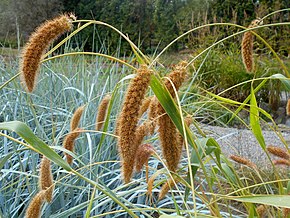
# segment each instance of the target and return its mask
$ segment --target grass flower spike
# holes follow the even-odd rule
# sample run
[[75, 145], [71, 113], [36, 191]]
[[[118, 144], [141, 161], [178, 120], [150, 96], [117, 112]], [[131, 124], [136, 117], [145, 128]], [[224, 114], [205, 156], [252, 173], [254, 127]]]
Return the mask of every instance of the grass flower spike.
[[73, 131], [79, 126], [80, 120], [84, 110], [84, 106], [80, 106], [82, 107], [77, 108], [77, 110], [75, 111], [71, 120], [70, 127], [70, 131]]
[[53, 177], [51, 171], [51, 164], [50, 160], [43, 156], [41, 163], [40, 170], [40, 174], [39, 183], [40, 189], [46, 191], [45, 193], [45, 197], [46, 201], [50, 203], [52, 200], [54, 188], [53, 181]]
[[235, 155], [231, 155], [230, 158], [236, 162], [240, 164], [245, 165], [251, 168], [257, 168], [257, 166], [249, 160], [245, 158]]
[[284, 149], [279, 147], [273, 146], [268, 146], [267, 149], [270, 153], [281, 158], [288, 160], [290, 160], [290, 154]]
[[[242, 41], [241, 50], [243, 62], [248, 73], [254, 72], [253, 71], [254, 66], [253, 53], [253, 43], [254, 37], [251, 31], [249, 31], [244, 33]], [[260, 19], [256, 19], [252, 21], [248, 28], [252, 28], [258, 26], [261, 22], [261, 20]]]
[[[80, 128], [76, 128], [76, 129], [68, 134], [65, 138], [63, 143], [63, 147], [68, 150], [72, 152], [73, 152], [74, 148], [74, 145], [75, 141], [80, 134], [79, 130], [80, 131], [81, 129]], [[66, 159], [68, 164], [72, 164], [73, 158], [72, 160], [72, 156], [66, 153], [65, 152]]]
[[40, 218], [41, 216], [41, 208], [44, 202], [45, 197], [46, 195], [44, 190], [43, 190], [39, 192], [34, 196], [34, 197], [30, 203], [26, 211], [26, 213], [25, 217], [28, 218]]
[[72, 24], [70, 16], [65, 14], [55, 18], [55, 19], [47, 21], [37, 28], [36, 31], [32, 34], [23, 50], [22, 55], [20, 67], [21, 80], [25, 88], [30, 92], [34, 91], [35, 84], [39, 69], [41, 57], [52, 42], [64, 33], [72, 29]]
[[148, 144], [143, 144], [139, 146], [136, 153], [136, 159], [135, 168], [137, 172], [140, 172], [142, 169], [144, 165], [144, 164], [148, 163], [148, 160], [150, 156], [154, 153], [154, 149], [152, 145]]
[[135, 78], [131, 80], [125, 98], [122, 109], [117, 122], [118, 124], [118, 134], [119, 136], [118, 145], [121, 156], [122, 170], [124, 182], [128, 183], [131, 179], [134, 167], [135, 157], [138, 146], [135, 142], [135, 134], [137, 127], [137, 123], [138, 121], [140, 108], [145, 95], [149, 85], [150, 79], [152, 72], [144, 64], [138, 70]]
[[99, 131], [102, 129], [106, 116], [108, 107], [111, 97], [110, 95], [106, 95], [102, 100], [99, 106], [98, 112], [96, 120], [96, 130]]

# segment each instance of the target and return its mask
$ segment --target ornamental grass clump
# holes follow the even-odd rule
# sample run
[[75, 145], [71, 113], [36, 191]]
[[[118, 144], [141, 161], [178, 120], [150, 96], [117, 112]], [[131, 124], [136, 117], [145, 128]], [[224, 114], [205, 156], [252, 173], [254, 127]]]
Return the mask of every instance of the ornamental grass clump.
[[[250, 73], [252, 73], [254, 69], [253, 50], [253, 45], [254, 37], [252, 32], [250, 31], [244, 33], [242, 40], [241, 50], [243, 62], [247, 72]], [[249, 28], [253, 28], [257, 26], [261, 23], [261, 20], [259, 19], [254, 19], [248, 27]]]
[[139, 115], [141, 105], [149, 85], [150, 77], [152, 73], [146, 65], [142, 65], [137, 71], [136, 78], [132, 79], [129, 85], [122, 108], [121, 112], [117, 121], [118, 127], [117, 131], [119, 136], [118, 145], [121, 157], [122, 171], [124, 182], [126, 183], [130, 182], [132, 175], [134, 167], [135, 157], [138, 146], [135, 142], [136, 132]]
[[39, 184], [40, 190], [44, 190], [45, 192], [45, 197], [46, 201], [50, 203], [52, 200], [54, 188], [52, 172], [51, 171], [51, 163], [49, 159], [44, 156], [43, 156], [40, 167], [40, 171]]
[[109, 103], [111, 99], [111, 96], [110, 95], [106, 95], [102, 100], [99, 106], [97, 115], [96, 120], [96, 130], [99, 131], [102, 129], [107, 113]]
[[51, 44], [57, 38], [64, 33], [72, 30], [73, 25], [72, 24], [72, 19], [70, 15], [65, 14], [47, 21], [38, 27], [35, 32], [31, 35], [27, 43], [24, 48], [21, 56], [20, 71], [21, 79], [22, 83], [27, 90], [27, 91], [32, 92], [34, 89], [39, 69], [42, 56], [46, 50]]

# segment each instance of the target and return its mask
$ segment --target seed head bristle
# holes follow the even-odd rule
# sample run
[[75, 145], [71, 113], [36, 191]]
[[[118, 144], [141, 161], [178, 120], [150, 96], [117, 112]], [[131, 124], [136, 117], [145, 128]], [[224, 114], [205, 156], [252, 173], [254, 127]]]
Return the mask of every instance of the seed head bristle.
[[[182, 150], [178, 142], [176, 135], [176, 128], [175, 126], [159, 102], [156, 108], [156, 112], [157, 116], [159, 116], [158, 120], [159, 130], [158, 128], [159, 133], [159, 137], [161, 145], [164, 158], [165, 158], [168, 169], [172, 171], [176, 171], [181, 155]], [[175, 68], [168, 76], [174, 85], [176, 90], [178, 91], [185, 79], [186, 75], [186, 68], [187, 62], [180, 62]], [[175, 97], [173, 88], [170, 81], [166, 80], [164, 84], [172, 96]]]
[[157, 173], [156, 173], [152, 175], [149, 179], [147, 183], [148, 187], [147, 185], [147, 193], [148, 195], [152, 195], [152, 193], [154, 182], [156, 178], [158, 175]]
[[79, 125], [81, 117], [83, 113], [85, 106], [80, 106], [82, 107], [77, 108], [77, 110], [75, 111], [71, 120], [70, 127], [70, 131], [74, 131]]
[[41, 216], [41, 208], [44, 202], [45, 198], [46, 195], [44, 190], [42, 190], [36, 194], [30, 203], [26, 211], [26, 213], [25, 217], [28, 218], [40, 218]]
[[98, 112], [96, 120], [96, 130], [99, 131], [102, 129], [106, 116], [108, 108], [109, 103], [111, 99], [111, 96], [110, 95], [106, 95], [102, 100], [99, 106]]
[[290, 208], [283, 208], [283, 218], [289, 218], [290, 212]]
[[290, 159], [290, 154], [286, 151], [288, 150], [279, 147], [273, 146], [268, 146], [267, 149], [270, 153], [281, 158], [288, 160]]
[[148, 97], [143, 100], [139, 113], [139, 117], [141, 117], [147, 110], [148, 109], [152, 99], [152, 95], [151, 97]]
[[241, 164], [244, 165], [245, 165], [251, 168], [257, 168], [256, 165], [249, 160], [245, 158], [235, 155], [231, 155], [230, 158], [236, 162]]
[[274, 160], [272, 161], [274, 165], [281, 165], [290, 166], [290, 160], [282, 159], [277, 159], [279, 160]]
[[136, 153], [135, 168], [137, 172], [140, 172], [143, 167], [145, 163], [148, 163], [149, 157], [154, 153], [154, 149], [152, 145], [150, 144], [140, 144], [138, 148]]
[[[248, 73], [254, 72], [253, 71], [254, 67], [253, 52], [253, 43], [254, 37], [251, 31], [247, 31], [249, 32], [245, 32], [243, 36], [241, 48], [242, 57], [244, 65]], [[260, 18], [252, 21], [248, 28], [252, 28], [258, 26], [261, 22]]]
[[290, 99], [288, 99], [286, 107], [286, 115], [289, 116], [290, 116]]
[[[75, 141], [80, 134], [81, 129], [80, 128], [76, 128], [76, 129], [68, 134], [65, 138], [63, 142], [63, 147], [68, 150], [72, 152], [73, 152], [74, 148], [74, 145]], [[64, 153], [66, 157], [66, 158], [68, 164], [72, 164], [73, 158], [72, 160], [72, 156], [66, 153]]]
[[158, 197], [158, 200], [162, 200], [168, 192], [170, 189], [174, 188], [175, 184], [173, 180], [171, 179], [169, 179], [162, 187]]
[[20, 66], [20, 73], [21, 79], [23, 86], [28, 90], [26, 91], [32, 92], [34, 89], [40, 65], [41, 57], [45, 51], [50, 45], [54, 40], [64, 33], [72, 29], [72, 24], [71, 19], [68, 15], [64, 14], [53, 19], [45, 22], [37, 28], [35, 32], [31, 35], [28, 41], [23, 50], [22, 55]]
[[259, 205], [256, 209], [257, 213], [259, 218], [262, 218], [263, 217], [265, 213], [267, 208], [266, 205]]
[[147, 121], [145, 121], [142, 125], [138, 126], [135, 133], [135, 142], [138, 148], [139, 146], [139, 144], [140, 146], [145, 136], [148, 135], [151, 127], [151, 122]]
[[40, 190], [45, 190], [45, 197], [46, 201], [50, 203], [52, 200], [54, 188], [52, 172], [51, 171], [51, 164], [50, 160], [43, 156], [40, 167], [40, 173], [39, 184]]
[[153, 135], [157, 122], [156, 118], [157, 116], [157, 108], [158, 104], [159, 104], [157, 99], [156, 96], [153, 96], [150, 102], [149, 108], [148, 111], [148, 119], [151, 121], [152, 125], [150, 131], [150, 135]]
[[148, 88], [152, 71], [150, 71], [146, 65], [142, 65], [140, 69], [138, 69], [136, 77], [132, 79], [127, 90], [127, 91], [121, 112], [117, 122], [117, 133], [119, 136], [118, 145], [121, 156], [122, 170], [123, 178], [125, 183], [128, 183], [131, 179], [134, 167], [135, 157], [138, 146], [135, 142], [135, 137], [141, 104]]

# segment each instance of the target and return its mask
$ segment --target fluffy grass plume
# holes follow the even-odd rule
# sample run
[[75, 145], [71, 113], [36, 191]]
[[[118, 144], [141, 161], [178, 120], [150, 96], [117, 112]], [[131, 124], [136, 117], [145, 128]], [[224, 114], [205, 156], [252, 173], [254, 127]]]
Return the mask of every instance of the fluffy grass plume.
[[102, 129], [106, 116], [109, 103], [111, 99], [111, 96], [110, 95], [106, 95], [102, 100], [99, 106], [99, 107], [96, 119], [96, 130], [99, 131]]
[[152, 128], [150, 130], [150, 134], [153, 135], [157, 122], [156, 118], [157, 116], [157, 108], [158, 104], [159, 104], [157, 99], [156, 96], [153, 96], [150, 102], [150, 104], [148, 110], [148, 118], [151, 122], [152, 124]]
[[71, 120], [70, 127], [70, 131], [74, 131], [79, 125], [81, 117], [83, 113], [85, 107], [83, 106], [80, 107], [76, 109], [78, 110], [75, 111]]
[[249, 160], [245, 158], [235, 155], [231, 155], [230, 158], [236, 162], [240, 164], [245, 165], [251, 168], [257, 168], [256, 165]]
[[290, 99], [288, 99], [286, 107], [286, 112], [287, 116], [290, 116]]
[[266, 211], [267, 208], [266, 205], [259, 205], [256, 209], [256, 211], [258, 215], [259, 218], [265, 217], [264, 216], [264, 215]]
[[136, 157], [135, 168], [137, 172], [140, 172], [142, 169], [144, 165], [144, 164], [148, 163], [149, 157], [154, 153], [154, 149], [152, 145], [150, 144], [140, 144], [138, 148], [136, 153]]
[[26, 213], [25, 218], [40, 218], [41, 216], [41, 208], [44, 202], [45, 198], [46, 195], [44, 190], [38, 192], [34, 197], [30, 203], [26, 211]]
[[273, 164], [276, 165], [281, 165], [290, 166], [290, 161], [285, 159], [280, 159], [276, 160], [273, 160]]
[[140, 117], [148, 110], [151, 100], [153, 97], [151, 96], [152, 97], [148, 97], [143, 100], [139, 113], [139, 117]]
[[[157, 110], [157, 115], [161, 117], [158, 118], [159, 132], [159, 137], [162, 149], [162, 152], [167, 164], [168, 169], [172, 171], [176, 171], [181, 155], [182, 149], [178, 143], [176, 127], [175, 126], [168, 115], [166, 114], [162, 106], [158, 103], [156, 110]], [[175, 68], [168, 76], [174, 85], [176, 90], [178, 90], [184, 81], [186, 76], [186, 70], [185, 66], [188, 64], [186, 62], [182, 62], [175, 67]], [[170, 94], [174, 97], [174, 89], [168, 79], [167, 81], [166, 79], [165, 84]]]
[[141, 145], [142, 142], [144, 137], [149, 134], [151, 127], [151, 122], [147, 121], [145, 122], [141, 125], [137, 127], [135, 134], [135, 142], [137, 145], [138, 148], [140, 144]]
[[54, 188], [52, 172], [51, 171], [51, 164], [50, 160], [43, 156], [40, 167], [40, 175], [39, 182], [40, 190], [45, 190], [45, 197], [46, 201], [50, 203], [52, 200]]
[[169, 179], [162, 187], [158, 197], [158, 200], [162, 200], [168, 192], [168, 191], [174, 187], [175, 185], [174, 181], [171, 179]]
[[[254, 72], [253, 71], [254, 66], [253, 53], [253, 45], [254, 37], [251, 31], [247, 31], [249, 32], [245, 32], [242, 39], [241, 50], [243, 62], [246, 69], [248, 73]], [[252, 28], [258, 26], [261, 22], [261, 20], [260, 19], [256, 19], [251, 22], [251, 23], [248, 27], [248, 28]]]
[[[68, 134], [65, 138], [63, 142], [63, 147], [68, 150], [72, 152], [73, 152], [74, 148], [74, 145], [75, 141], [80, 134], [80, 130], [81, 130], [80, 128], [76, 128], [76, 129]], [[72, 156], [66, 153], [65, 152], [66, 159], [68, 164], [72, 164], [73, 159]]]
[[72, 26], [71, 17], [65, 14], [52, 19], [47, 21], [38, 27], [35, 32], [31, 35], [28, 41], [23, 50], [22, 55], [20, 66], [21, 81], [26, 89], [30, 92], [34, 90], [36, 79], [39, 69], [41, 58], [45, 51], [50, 45], [54, 40], [64, 33], [71, 30]]
[[140, 108], [145, 95], [149, 85], [150, 79], [152, 72], [144, 64], [137, 70], [137, 74], [135, 78], [131, 80], [125, 98], [122, 109], [117, 122], [118, 124], [118, 134], [119, 136], [118, 145], [121, 157], [122, 169], [123, 178], [125, 183], [130, 182], [132, 175], [134, 167], [135, 157], [138, 146], [135, 142], [135, 133], [136, 131]]
[[270, 153], [281, 158], [288, 160], [290, 159], [290, 154], [286, 151], [287, 150], [279, 147], [273, 146], [268, 146], [267, 149]]

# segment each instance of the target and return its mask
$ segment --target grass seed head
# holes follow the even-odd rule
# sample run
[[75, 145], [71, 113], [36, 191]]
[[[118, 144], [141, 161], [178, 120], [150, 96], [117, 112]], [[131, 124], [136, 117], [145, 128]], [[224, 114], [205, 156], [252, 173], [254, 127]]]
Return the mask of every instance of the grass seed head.
[[26, 211], [26, 213], [25, 217], [28, 218], [40, 218], [41, 216], [41, 208], [44, 202], [45, 198], [46, 195], [44, 190], [42, 190], [36, 194], [30, 203]]
[[276, 165], [281, 165], [290, 166], [290, 160], [283, 159], [279, 159], [277, 160], [273, 160], [273, 164]]
[[137, 172], [140, 172], [146, 162], [147, 164], [150, 157], [154, 152], [154, 149], [152, 145], [150, 144], [140, 144], [138, 148], [136, 153], [135, 168]]
[[123, 105], [122, 110], [117, 121], [118, 128], [117, 132], [119, 136], [118, 145], [121, 157], [122, 169], [123, 178], [125, 183], [128, 183], [131, 179], [134, 167], [135, 157], [138, 146], [135, 142], [135, 136], [139, 115], [140, 108], [145, 95], [148, 88], [152, 71], [150, 71], [146, 65], [142, 65], [137, 71], [136, 77], [132, 79], [127, 90], [127, 91]]
[[285, 149], [275, 146], [268, 146], [267, 149], [270, 153], [281, 158], [288, 160], [290, 159], [290, 155]]
[[40, 167], [40, 175], [39, 182], [40, 190], [45, 190], [45, 197], [46, 201], [50, 203], [52, 200], [54, 188], [52, 172], [51, 171], [51, 164], [50, 160], [43, 156]]
[[262, 218], [263, 217], [265, 213], [267, 208], [266, 205], [259, 205], [256, 209], [257, 213], [259, 218]]
[[256, 168], [256, 165], [249, 160], [245, 158], [235, 155], [231, 155], [230, 158], [236, 162], [240, 164], [245, 165], [251, 168]]
[[72, 29], [72, 21], [69, 15], [64, 14], [51, 20], [45, 22], [37, 28], [35, 32], [31, 35], [28, 41], [23, 50], [22, 55], [20, 66], [20, 71], [21, 79], [23, 86], [28, 90], [26, 91], [32, 92], [34, 89], [38, 73], [40, 65], [41, 57], [52, 42], [64, 33]]
[[152, 96], [150, 97], [148, 97], [143, 100], [139, 113], [139, 117], [141, 117], [147, 110], [148, 109], [151, 102]]
[[[74, 148], [74, 145], [75, 141], [80, 134], [81, 129], [80, 128], [76, 128], [76, 129], [68, 134], [65, 138], [63, 142], [63, 147], [68, 150], [72, 152], [73, 152]], [[65, 152], [66, 159], [68, 164], [72, 164], [73, 158], [72, 160], [72, 156], [66, 153]]]
[[85, 106], [80, 106], [82, 107], [77, 108], [77, 110], [75, 111], [71, 120], [70, 126], [70, 130], [73, 131], [79, 126], [80, 120], [84, 110]]
[[[254, 37], [251, 31], [249, 31], [244, 33], [242, 40], [241, 50], [243, 62], [246, 69], [248, 73], [252, 73], [254, 68], [253, 51], [253, 45]], [[248, 28], [252, 28], [258, 26], [261, 22], [260, 18], [252, 21]]]
[[171, 179], [169, 179], [162, 187], [158, 197], [158, 200], [162, 200], [168, 192], [170, 189], [174, 188], [175, 184], [173, 180]]
[[106, 95], [102, 100], [99, 106], [99, 107], [96, 120], [96, 130], [99, 131], [102, 129], [106, 116], [108, 108], [109, 103], [111, 99], [111, 96], [110, 95]]

